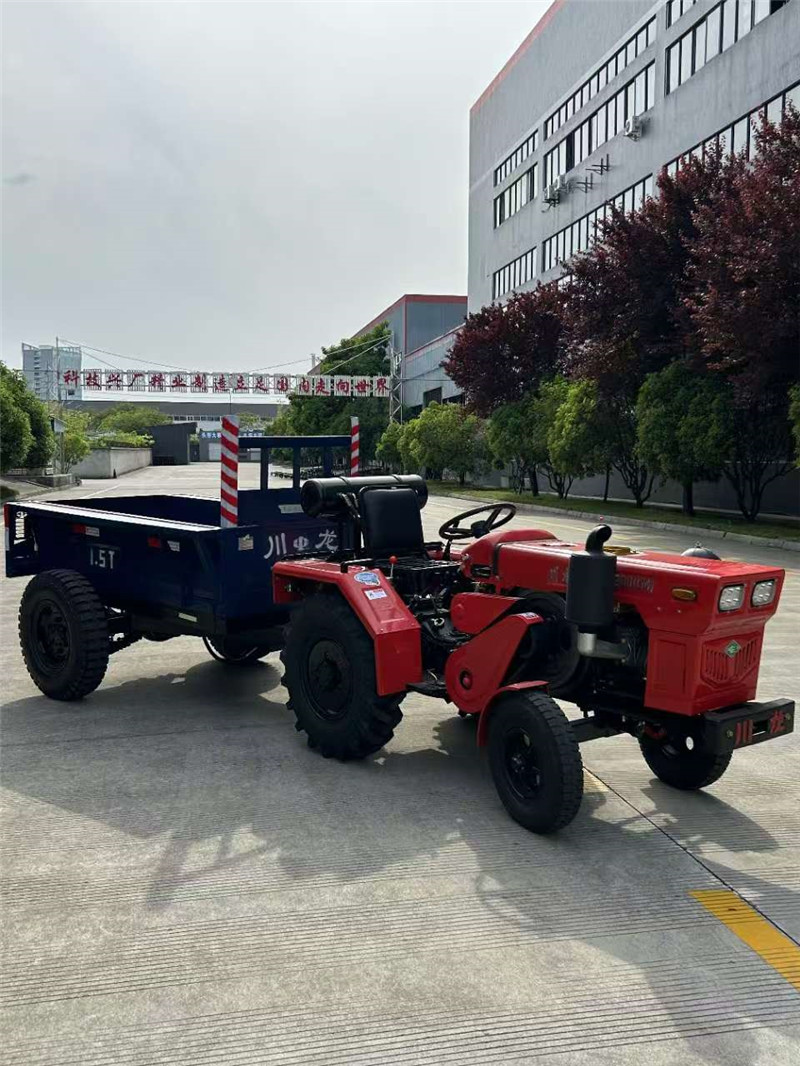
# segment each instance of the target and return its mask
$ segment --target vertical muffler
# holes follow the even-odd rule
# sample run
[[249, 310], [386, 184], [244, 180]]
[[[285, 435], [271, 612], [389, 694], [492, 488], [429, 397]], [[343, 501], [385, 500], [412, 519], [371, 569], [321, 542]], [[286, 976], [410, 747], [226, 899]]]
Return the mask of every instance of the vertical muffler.
[[594, 658], [625, 659], [629, 652], [627, 645], [598, 640], [598, 634], [612, 626], [614, 619], [614, 601], [617, 560], [616, 555], [604, 552], [603, 547], [613, 533], [609, 525], [599, 525], [588, 534], [583, 551], [571, 553], [567, 575], [566, 620], [577, 628], [577, 648], [580, 654]]

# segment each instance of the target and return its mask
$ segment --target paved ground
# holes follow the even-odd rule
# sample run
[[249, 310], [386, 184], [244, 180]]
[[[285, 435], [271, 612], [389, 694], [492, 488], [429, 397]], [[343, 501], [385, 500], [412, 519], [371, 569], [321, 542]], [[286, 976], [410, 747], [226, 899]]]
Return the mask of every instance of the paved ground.
[[[796, 939], [800, 934], [800, 822], [797, 736], [737, 755], [727, 775], [706, 794], [680, 795], [655, 782], [631, 740], [615, 739], [584, 747], [588, 791], [579, 818], [556, 838], [536, 838], [510, 822], [501, 808], [470, 727], [437, 702], [411, 696], [394, 742], [374, 759], [353, 766], [328, 762], [308, 751], [285, 709], [277, 657], [243, 673], [212, 662], [197, 639], [139, 644], [114, 658], [102, 688], [79, 705], [59, 705], [38, 695], [24, 670], [13, 629], [23, 581], [2, 581], [2, 622], [5, 963], [0, 985], [6, 1013], [0, 1059], [4, 1064], [316, 1064], [440, 1063], [665, 1064], [790, 1064], [800, 1060], [800, 993], [688, 894], [693, 890], [731, 887]], [[764, 559], [792, 570], [780, 614], [768, 630], [760, 696], [800, 695], [797, 677], [800, 582], [797, 555], [743, 544], [732, 547], [709, 537], [707, 543], [729, 556]], [[149, 468], [113, 483], [87, 482], [74, 495], [165, 491], [214, 494], [218, 468], [208, 465], [167, 471]], [[619, 525], [614, 541], [684, 548], [686, 537]], [[429, 534], [460, 505], [432, 499], [425, 513]], [[585, 521], [547, 517], [541, 524], [559, 534], [583, 537]]]

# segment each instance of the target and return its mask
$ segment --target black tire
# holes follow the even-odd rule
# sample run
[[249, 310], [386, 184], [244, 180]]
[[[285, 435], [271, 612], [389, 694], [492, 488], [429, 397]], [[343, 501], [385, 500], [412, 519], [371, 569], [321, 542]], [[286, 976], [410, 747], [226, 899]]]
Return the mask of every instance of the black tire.
[[381, 749], [391, 738], [402, 717], [399, 706], [404, 694], [378, 696], [373, 643], [350, 607], [336, 595], [316, 595], [309, 598], [293, 612], [281, 658], [285, 668], [283, 682], [289, 693], [288, 706], [295, 713], [297, 730], [306, 732], [310, 746], [319, 749], [322, 755], [343, 760], [364, 758]]
[[659, 739], [645, 734], [639, 740], [640, 748], [646, 762], [655, 775], [664, 783], [681, 790], [697, 790], [712, 784], [722, 776], [730, 764], [732, 753], [716, 754], [708, 752], [697, 746], [691, 748], [687, 747], [685, 737], [672, 738], [668, 737]]
[[529, 690], [505, 695], [489, 713], [489, 761], [494, 782], [501, 800], [513, 819], [531, 831], [542, 834], [555, 832], [571, 822], [579, 810], [583, 792], [583, 771], [580, 751], [568, 719], [553, 699], [541, 692]]
[[110, 650], [109, 635], [105, 609], [91, 583], [79, 573], [69, 570], [50, 570], [38, 574], [29, 582], [22, 596], [19, 614], [19, 633], [22, 652], [27, 670], [37, 687], [50, 698], [64, 701], [77, 700], [94, 691], [103, 679], [107, 668]]
[[540, 592], [519, 588], [513, 594], [524, 597], [526, 609], [538, 614], [552, 627], [553, 643], [547, 650], [543, 661], [539, 661], [536, 678], [548, 681], [548, 692], [556, 699], [571, 700], [579, 693], [591, 668], [591, 661], [579, 653], [577, 647], [577, 626], [566, 621], [566, 602], [564, 597], [554, 593]]
[[274, 642], [260, 644], [256, 644], [240, 638], [222, 637], [216, 638], [202, 637], [203, 641], [212, 658], [219, 662], [235, 665], [250, 665], [260, 660], [269, 653], [278, 649], [282, 643], [282, 628], [276, 627]]

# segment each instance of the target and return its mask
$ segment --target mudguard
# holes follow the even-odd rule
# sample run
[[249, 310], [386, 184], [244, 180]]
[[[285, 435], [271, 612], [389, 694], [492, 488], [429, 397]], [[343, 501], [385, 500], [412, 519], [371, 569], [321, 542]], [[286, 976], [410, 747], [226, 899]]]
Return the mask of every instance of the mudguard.
[[422, 681], [421, 627], [390, 582], [380, 570], [361, 567], [350, 567], [343, 573], [339, 564], [307, 559], [294, 561], [285, 560], [275, 564], [272, 571], [274, 600], [275, 604], [290, 604], [301, 600], [320, 585], [330, 586], [348, 602], [373, 641], [378, 695], [387, 695], [404, 692], [409, 685]]
[[445, 667], [445, 681], [449, 697], [461, 711], [468, 713], [484, 713], [501, 687], [520, 643], [531, 627], [542, 623], [542, 617], [530, 611], [506, 616], [474, 637], [451, 654]]

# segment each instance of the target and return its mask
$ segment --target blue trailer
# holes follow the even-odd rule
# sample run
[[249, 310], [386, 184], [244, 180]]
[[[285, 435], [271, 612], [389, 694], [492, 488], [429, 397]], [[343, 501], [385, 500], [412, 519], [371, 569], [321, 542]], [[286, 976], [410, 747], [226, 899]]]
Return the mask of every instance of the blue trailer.
[[[349, 546], [350, 528], [325, 518], [309, 518], [300, 507], [301, 460], [305, 449], [320, 455], [325, 476], [333, 472], [334, 449], [350, 448], [350, 436], [279, 437], [242, 435], [239, 449], [260, 451], [260, 488], [239, 491], [239, 526], [221, 529], [219, 500], [194, 496], [158, 495], [5, 504], [6, 572], [8, 577], [31, 576], [20, 605], [20, 641], [28, 672], [41, 691], [55, 699], [78, 699], [97, 688], [105, 674], [109, 655], [141, 639], [160, 641], [179, 635], [201, 636], [213, 657], [228, 663], [249, 663], [280, 647], [288, 609], [273, 604], [271, 571], [277, 559], [312, 552], [326, 553]], [[269, 483], [269, 456], [272, 449], [292, 450], [291, 481], [276, 488]]]

